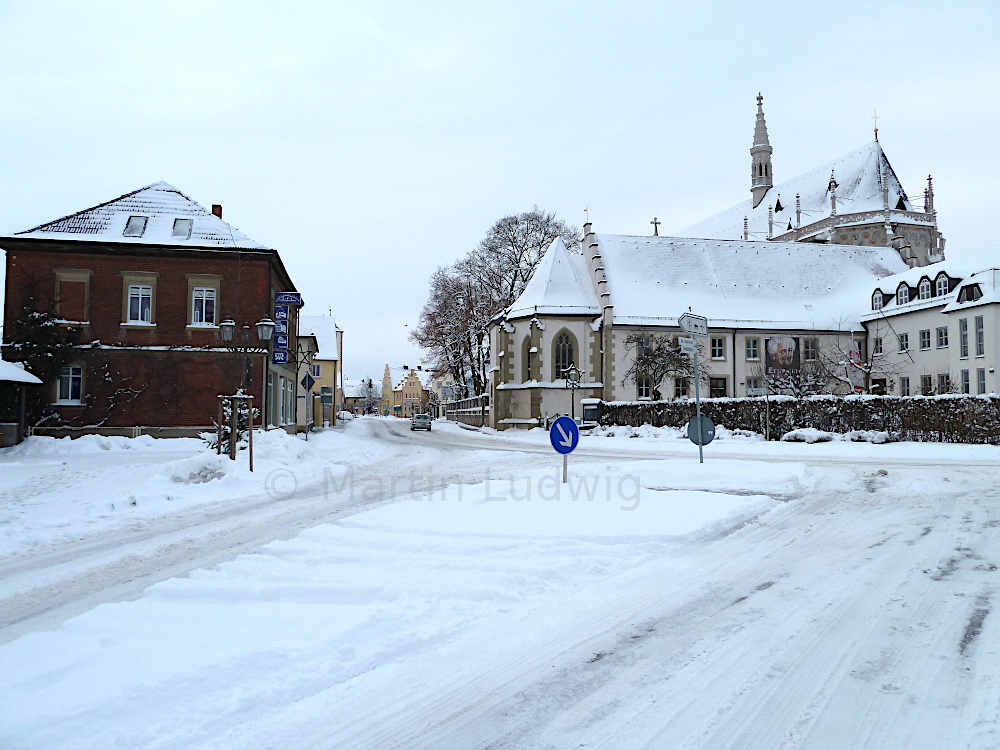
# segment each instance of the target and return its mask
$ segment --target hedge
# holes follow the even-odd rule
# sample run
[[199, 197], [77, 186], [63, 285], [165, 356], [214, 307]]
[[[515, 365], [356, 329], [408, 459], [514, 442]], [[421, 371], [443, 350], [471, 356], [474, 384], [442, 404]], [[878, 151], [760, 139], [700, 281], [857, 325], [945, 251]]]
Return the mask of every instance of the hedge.
[[[895, 439], [928, 442], [977, 443], [1000, 444], [1000, 394], [978, 396], [949, 394], [937, 396], [816, 396], [799, 399], [788, 397], [770, 397], [769, 402], [769, 439], [776, 440], [792, 429], [813, 428], [831, 432], [844, 433], [854, 430], [873, 430], [889, 432]], [[643, 425], [683, 427], [695, 414], [695, 402], [691, 399], [654, 402], [599, 402], [598, 421], [601, 425]], [[731, 429], [742, 429], [765, 433], [765, 400], [761, 398], [702, 399], [702, 413], [716, 423]]]

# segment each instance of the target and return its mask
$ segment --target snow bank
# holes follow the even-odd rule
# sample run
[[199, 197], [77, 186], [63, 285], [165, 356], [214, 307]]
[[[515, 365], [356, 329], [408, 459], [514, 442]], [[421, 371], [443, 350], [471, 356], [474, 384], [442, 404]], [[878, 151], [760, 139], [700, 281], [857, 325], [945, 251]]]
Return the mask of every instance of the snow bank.
[[833, 433], [820, 430], [813, 428], [799, 428], [801, 429], [792, 430], [782, 435], [781, 441], [786, 442], [802, 442], [810, 444], [820, 442], [829, 442], [837, 439], [841, 437]]

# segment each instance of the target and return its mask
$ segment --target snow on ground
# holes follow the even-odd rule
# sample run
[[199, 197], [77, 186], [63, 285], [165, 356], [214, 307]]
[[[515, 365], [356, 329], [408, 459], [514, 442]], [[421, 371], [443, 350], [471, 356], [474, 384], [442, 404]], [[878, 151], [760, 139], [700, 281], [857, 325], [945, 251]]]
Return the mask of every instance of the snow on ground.
[[[561, 485], [556, 468], [530, 471], [477, 484], [437, 487], [335, 524], [323, 525], [225, 564], [152, 586], [138, 600], [103, 605], [66, 623], [56, 631], [33, 633], [0, 647], [6, 678], [0, 692], [0, 745], [7, 747], [254, 747], [291, 742], [282, 728], [310, 706], [328, 716], [331, 739], [359, 718], [341, 701], [400, 675], [412, 680], [410, 665], [467, 641], [470, 628], [485, 645], [507, 621], [533, 611], [541, 622], [557, 615], [567, 596], [662, 557], [693, 540], [727, 533], [780, 505], [764, 491], [799, 492], [820, 478], [801, 464], [720, 464], [703, 490], [675, 489], [699, 482], [690, 466], [684, 471], [647, 462], [575, 465], [571, 484]], [[749, 468], [756, 481], [753, 494], [744, 492], [740, 475]]]
[[[206, 545], [228, 544], [226, 555], [184, 567], [190, 548], [155, 550], [179, 569], [137, 589], [113, 590], [77, 614], [0, 639], [0, 747], [6, 748], [389, 748], [551, 748], [1000, 747], [1000, 619], [993, 613], [1000, 560], [1000, 472], [991, 446], [766, 443], [724, 434], [698, 465], [694, 447], [667, 431], [585, 437], [570, 461], [570, 483], [559, 482], [560, 465], [541, 430], [495, 435], [435, 422], [434, 432], [411, 435], [402, 420], [364, 419], [304, 442], [286, 436], [263, 442], [261, 471], [253, 476], [192, 446], [90, 444], [34, 443], [0, 456], [2, 492], [31, 487], [31, 465], [52, 482], [32, 507], [38, 521], [15, 515], [24, 532], [55, 540], [67, 534], [51, 524], [55, 509], [70, 512], [60, 471], [75, 473], [93, 512], [80, 522], [116, 541], [119, 528], [90, 496], [102, 484], [143, 475], [147, 506], [164, 508], [163, 483], [183, 487], [183, 501], [198, 509], [216, 502], [237, 511], [239, 492], [259, 492], [268, 475], [283, 477], [288, 518], [257, 512], [231, 516]], [[333, 496], [313, 501], [308, 494], [321, 466], [349, 459]], [[403, 476], [403, 495], [383, 484]], [[216, 467], [224, 476], [194, 482]]]
[[0, 450], [0, 559], [38, 547], [88, 537], [116, 528], [135, 528], [147, 520], [201, 505], [242, 502], [271, 490], [279, 496], [293, 492], [298, 484], [318, 483], [326, 472], [342, 473], [348, 468], [388, 457], [395, 448], [386, 443], [335, 430], [314, 433], [308, 440], [278, 430], [254, 434], [255, 471], [250, 473], [246, 451], [239, 452], [236, 462], [207, 448], [206, 442], [195, 438], [167, 439], [88, 436], [69, 438], [31, 437], [18, 446]]

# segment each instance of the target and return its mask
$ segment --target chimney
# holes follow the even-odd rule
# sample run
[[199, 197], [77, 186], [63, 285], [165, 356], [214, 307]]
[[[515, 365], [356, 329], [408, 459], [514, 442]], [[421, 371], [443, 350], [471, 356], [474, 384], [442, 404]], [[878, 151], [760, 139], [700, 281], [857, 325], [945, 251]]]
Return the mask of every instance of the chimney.
[[222, 217], [222, 204], [212, 204], [211, 210], [213, 215], [221, 219]]

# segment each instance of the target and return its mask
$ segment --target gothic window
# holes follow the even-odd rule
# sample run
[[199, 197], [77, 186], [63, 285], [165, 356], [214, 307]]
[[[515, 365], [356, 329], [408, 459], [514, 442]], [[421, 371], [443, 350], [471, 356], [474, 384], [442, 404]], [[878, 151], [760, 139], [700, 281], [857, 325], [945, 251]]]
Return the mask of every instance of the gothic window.
[[524, 338], [522, 349], [522, 382], [526, 382], [532, 379], [532, 367], [538, 352], [533, 351], [534, 347], [532, 347], [530, 334]]
[[575, 339], [570, 332], [564, 329], [558, 333], [554, 340], [553, 355], [553, 368], [552, 379], [555, 380], [565, 377], [562, 372], [575, 362]]
[[919, 299], [923, 300], [931, 297], [931, 285], [929, 280], [924, 279], [920, 282], [918, 291], [919, 293]]

